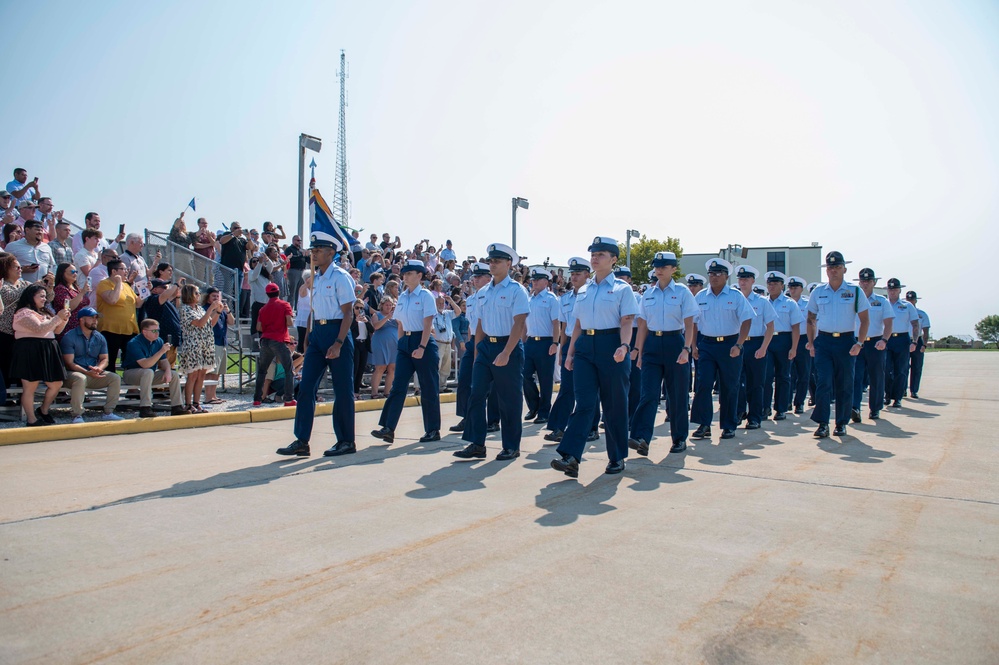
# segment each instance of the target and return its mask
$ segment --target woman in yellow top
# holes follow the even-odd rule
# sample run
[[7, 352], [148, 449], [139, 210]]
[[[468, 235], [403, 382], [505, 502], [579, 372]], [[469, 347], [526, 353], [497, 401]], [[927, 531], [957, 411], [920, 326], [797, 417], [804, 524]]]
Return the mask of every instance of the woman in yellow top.
[[139, 332], [136, 310], [143, 305], [143, 300], [138, 298], [129, 284], [125, 281], [128, 271], [123, 262], [119, 260], [113, 260], [107, 263], [108, 278], [98, 283], [96, 290], [97, 296], [96, 301], [99, 317], [98, 328], [107, 341], [109, 361], [107, 371], [116, 372], [116, 363], [119, 351], [123, 353], [129, 340]]

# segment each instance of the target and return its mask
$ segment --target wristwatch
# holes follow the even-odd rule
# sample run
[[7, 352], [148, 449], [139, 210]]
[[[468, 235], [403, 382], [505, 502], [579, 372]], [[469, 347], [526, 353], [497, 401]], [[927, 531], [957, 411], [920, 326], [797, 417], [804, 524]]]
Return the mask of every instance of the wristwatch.
[[426, 350], [426, 345], [422, 344], [417, 348]]
[[690, 346], [684, 346], [683, 349], [689, 353], [693, 352], [692, 351], [692, 347]]
[[334, 340], [334, 344], [343, 344], [343, 340], [338, 338]]
[[745, 346], [741, 343], [738, 343], [734, 345], [741, 351], [743, 350], [743, 346]]

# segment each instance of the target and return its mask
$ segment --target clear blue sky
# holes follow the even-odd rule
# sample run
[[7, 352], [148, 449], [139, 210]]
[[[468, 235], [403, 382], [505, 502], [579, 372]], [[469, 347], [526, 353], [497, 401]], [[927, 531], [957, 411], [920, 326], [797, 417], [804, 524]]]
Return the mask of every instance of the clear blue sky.
[[459, 254], [478, 254], [489, 241], [510, 241], [510, 197], [529, 197], [532, 208], [521, 213], [517, 247], [533, 259], [565, 262], [597, 234], [623, 238], [628, 227], [654, 237], [677, 236], [688, 252], [711, 252], [726, 245], [808, 245], [812, 240], [844, 252], [855, 270], [867, 265], [920, 291], [936, 335], [970, 333], [975, 322], [999, 307], [976, 274], [997, 261], [999, 234], [999, 4], [992, 2], [621, 2], [456, 1], [275, 3], [243, 0], [236, 2], [40, 2], [31, 7], [31, 27], [8, 31], [9, 65], [23, 70], [0, 113], [6, 132], [4, 171], [23, 165], [74, 221], [90, 209], [100, 212], [106, 226], [164, 230], [193, 195], [213, 226], [236, 219], [250, 227], [266, 220], [296, 226], [297, 136], [303, 131], [325, 139], [317, 173], [320, 187], [332, 200], [339, 89], [335, 74], [341, 47], [350, 61], [348, 124], [352, 226], [400, 234], [408, 245], [420, 237], [454, 240]]

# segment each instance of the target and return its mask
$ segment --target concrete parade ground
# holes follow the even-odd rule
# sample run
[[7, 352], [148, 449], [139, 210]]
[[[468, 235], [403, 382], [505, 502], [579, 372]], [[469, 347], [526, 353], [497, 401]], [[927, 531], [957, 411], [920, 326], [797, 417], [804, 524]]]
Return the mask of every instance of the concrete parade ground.
[[[456, 434], [422, 445], [420, 408], [406, 408], [392, 446], [372, 438], [379, 412], [357, 413], [358, 454], [333, 459], [320, 456], [333, 443], [329, 415], [317, 418], [310, 458], [288, 459], [273, 452], [293, 439], [291, 420], [0, 446], [0, 663], [928, 663], [999, 663], [999, 353], [928, 353], [920, 398], [849, 429], [848, 437], [816, 440], [807, 413], [720, 442], [717, 422], [710, 442], [692, 442], [686, 454], [667, 455], [669, 434], [660, 411], [650, 458], [630, 457], [625, 474], [608, 477], [602, 439], [587, 453], [577, 481], [548, 468], [555, 453], [537, 424], [525, 424], [521, 458], [498, 463], [499, 434], [488, 437], [489, 459], [468, 463], [451, 457], [463, 445]], [[456, 422], [453, 403], [444, 405], [444, 429]]]

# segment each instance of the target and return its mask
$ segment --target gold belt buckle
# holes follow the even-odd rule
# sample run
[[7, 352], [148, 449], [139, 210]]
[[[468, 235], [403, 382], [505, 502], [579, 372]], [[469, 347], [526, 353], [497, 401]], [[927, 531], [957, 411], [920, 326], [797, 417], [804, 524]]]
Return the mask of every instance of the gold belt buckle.
[[773, 334], [773, 336], [777, 336], [781, 334], [780, 332], [776, 331]]
[[541, 337], [540, 336], [536, 336], [532, 338], [535, 341], [540, 341], [541, 339]]
[[835, 332], [831, 335], [835, 338], [836, 338], [840, 337], [842, 333], [836, 332]]
[[595, 329], [588, 329], [584, 331], [586, 335], [591, 336], [595, 335]]
[[664, 332], [665, 331], [654, 331], [655, 336], [660, 337], [658, 336], [663, 336]]
[[326, 325], [327, 321], [326, 319], [324, 319], [316, 321], [317, 324], [322, 325]]
[[488, 341], [492, 343], [496, 343], [498, 340], [498, 338], [496, 337], [490, 337], [489, 336]]
[[726, 339], [723, 337], [717, 337], [715, 338], [716, 342], [722, 342]]

